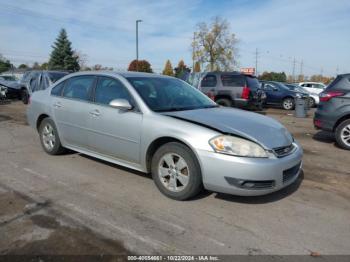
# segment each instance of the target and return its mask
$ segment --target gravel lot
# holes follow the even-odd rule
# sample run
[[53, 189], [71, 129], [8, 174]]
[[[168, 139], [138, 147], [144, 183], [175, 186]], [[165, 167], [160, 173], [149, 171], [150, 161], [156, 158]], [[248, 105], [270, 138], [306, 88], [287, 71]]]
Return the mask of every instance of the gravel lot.
[[156, 253], [169, 254], [310, 254], [314, 252], [321, 254], [350, 254], [350, 153], [337, 147], [332, 136], [312, 129], [312, 117], [305, 119], [296, 119], [288, 112], [277, 109], [267, 109], [266, 114], [282, 122], [302, 145], [305, 151], [303, 174], [297, 182], [284, 190], [262, 197], [239, 197], [209, 192], [205, 192], [195, 199], [187, 202], [178, 202], [165, 198], [157, 189], [149, 176], [73, 152], [60, 156], [49, 156], [42, 151], [36, 132], [26, 125], [24, 116], [25, 106], [18, 101], [7, 105], [0, 105], [0, 235], [0, 254], [125, 254], [129, 253], [152, 254]]

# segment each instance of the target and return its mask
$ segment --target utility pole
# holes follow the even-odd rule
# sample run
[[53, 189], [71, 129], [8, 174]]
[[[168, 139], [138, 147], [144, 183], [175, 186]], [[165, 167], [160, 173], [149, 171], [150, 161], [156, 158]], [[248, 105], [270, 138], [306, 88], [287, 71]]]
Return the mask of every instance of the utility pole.
[[256, 48], [255, 55], [255, 72], [257, 78], [258, 76], [258, 54], [259, 56], [258, 48]]
[[339, 66], [337, 66], [336, 69], [336, 77], [338, 75], [339, 71]]
[[295, 69], [296, 61], [294, 56], [293, 63], [293, 68], [292, 72], [293, 82], [295, 82]]
[[303, 61], [302, 59], [300, 66], [300, 79], [297, 80], [299, 81], [304, 81], [303, 72]]
[[139, 57], [138, 44], [138, 25], [141, 21], [142, 23], [142, 20], [136, 20], [136, 71], [138, 71], [138, 61]]

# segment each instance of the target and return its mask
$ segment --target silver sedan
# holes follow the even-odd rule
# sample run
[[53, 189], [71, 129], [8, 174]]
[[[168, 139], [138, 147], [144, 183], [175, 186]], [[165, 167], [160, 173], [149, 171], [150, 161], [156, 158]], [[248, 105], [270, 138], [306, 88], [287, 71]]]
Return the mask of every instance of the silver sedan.
[[282, 189], [296, 180], [301, 170], [303, 150], [283, 125], [271, 118], [237, 109], [220, 107], [206, 96], [188, 84], [176, 78], [144, 73], [80, 72], [64, 77], [48, 89], [36, 92], [32, 96], [27, 112], [28, 123], [38, 131], [43, 149], [48, 153], [54, 155], [63, 153], [66, 148], [126, 167], [144, 172], [151, 173], [155, 184], [164, 195], [177, 200], [185, 200], [198, 194], [203, 188], [214, 191], [238, 195], [261, 195]]

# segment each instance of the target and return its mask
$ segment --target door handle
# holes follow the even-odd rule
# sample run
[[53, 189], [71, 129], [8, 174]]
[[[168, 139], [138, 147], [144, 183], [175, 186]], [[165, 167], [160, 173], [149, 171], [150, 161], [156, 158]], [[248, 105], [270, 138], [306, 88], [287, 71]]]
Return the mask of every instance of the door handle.
[[99, 109], [98, 111], [97, 109], [89, 112], [91, 115], [96, 117], [100, 115]]
[[63, 107], [61, 106], [63, 105], [59, 102], [55, 102], [57, 103], [54, 103], [54, 107], [59, 108]]

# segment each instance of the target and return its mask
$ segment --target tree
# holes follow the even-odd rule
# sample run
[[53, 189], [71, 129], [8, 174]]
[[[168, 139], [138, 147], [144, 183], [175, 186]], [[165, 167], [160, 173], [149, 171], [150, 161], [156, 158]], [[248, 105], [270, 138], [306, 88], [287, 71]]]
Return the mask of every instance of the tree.
[[175, 73], [175, 77], [179, 78], [183, 78], [184, 75], [188, 73], [190, 73], [191, 70], [186, 66], [183, 60], [180, 60], [177, 67], [174, 69]]
[[53, 46], [52, 45], [53, 50], [52, 50], [49, 62], [49, 69], [76, 71], [79, 71], [80, 67], [78, 62], [78, 58], [74, 55], [71, 45], [71, 43], [69, 40], [66, 32], [65, 29], [61, 29], [61, 30]]
[[193, 71], [193, 72], [197, 73], [202, 71], [201, 70], [200, 62], [199, 61], [195, 62], [195, 63]]
[[28, 65], [24, 64], [20, 64], [18, 67], [18, 69], [28, 69], [29, 68]]
[[0, 54], [0, 73], [7, 71], [10, 69], [14, 67], [10, 62], [9, 60], [4, 57]]
[[234, 34], [229, 31], [229, 23], [225, 20], [218, 17], [215, 17], [210, 25], [208, 25], [205, 23], [199, 23], [197, 26], [197, 32], [194, 33], [194, 41], [192, 42], [193, 52], [193, 58], [203, 64], [207, 64], [207, 68], [212, 71], [215, 70], [232, 70], [234, 65], [236, 64], [235, 55], [236, 57], [236, 48], [237, 40]]
[[40, 65], [40, 69], [43, 70], [48, 70], [48, 64], [49, 63], [45, 62], [44, 63]]
[[139, 61], [134, 60], [129, 64], [128, 71], [132, 71], [145, 72], [152, 73], [153, 71], [149, 62], [145, 60], [137, 60]]
[[172, 66], [170, 60], [167, 60], [163, 71], [163, 73], [162, 71], [163, 75], [174, 76], [174, 71]]
[[32, 68], [32, 69], [37, 70], [41, 69], [40, 68], [40, 66], [38, 62], [34, 62]]
[[263, 72], [263, 74], [259, 76], [259, 78], [260, 80], [271, 81], [285, 82], [287, 81], [287, 77], [285, 73], [283, 72], [277, 73], [279, 72]]

